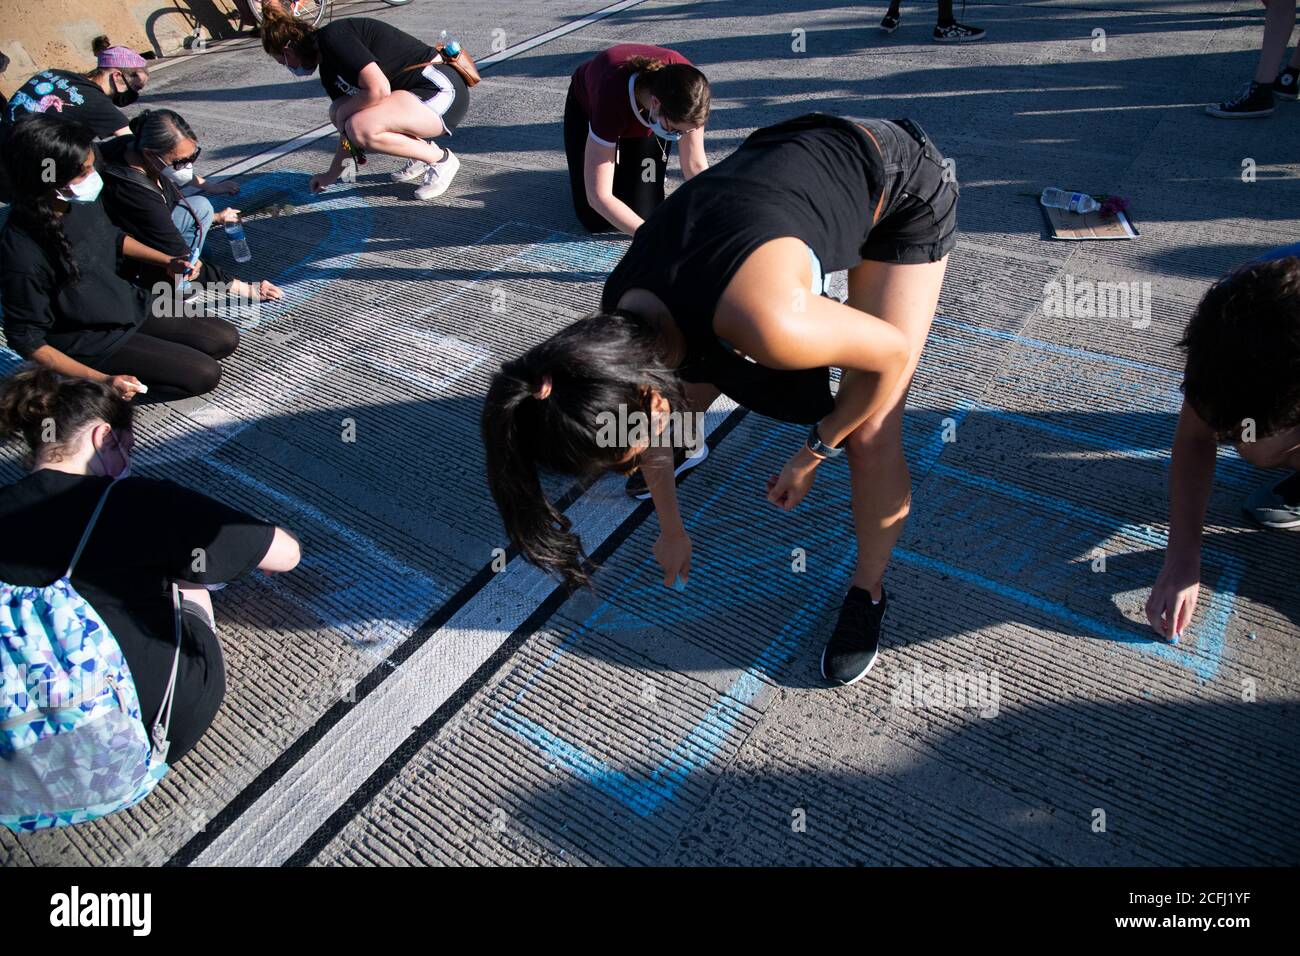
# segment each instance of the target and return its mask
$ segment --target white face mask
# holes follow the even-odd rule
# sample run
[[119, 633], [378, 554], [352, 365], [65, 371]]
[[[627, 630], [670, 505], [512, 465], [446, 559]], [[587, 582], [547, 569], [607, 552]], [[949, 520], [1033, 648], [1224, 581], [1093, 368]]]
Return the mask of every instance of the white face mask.
[[97, 170], [93, 170], [86, 178], [78, 182], [70, 183], [65, 187], [56, 191], [58, 197], [68, 202], [91, 203], [98, 199], [104, 183]]
[[676, 142], [680, 140], [682, 134], [680, 132], [670, 131], [664, 128], [661, 123], [661, 117], [656, 115], [652, 109], [650, 112], [650, 127], [655, 134], [659, 137], [670, 142]]
[[178, 170], [169, 165], [164, 165], [161, 171], [162, 175], [174, 183], [178, 186], [184, 186], [188, 184], [193, 180], [194, 174], [194, 168], [193, 164], [188, 164]]

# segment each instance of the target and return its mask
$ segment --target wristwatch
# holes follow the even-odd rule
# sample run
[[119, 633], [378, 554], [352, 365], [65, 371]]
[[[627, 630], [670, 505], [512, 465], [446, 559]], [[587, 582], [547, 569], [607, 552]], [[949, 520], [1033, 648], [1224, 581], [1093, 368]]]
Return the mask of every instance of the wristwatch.
[[820, 437], [818, 424], [814, 424], [809, 434], [806, 445], [809, 451], [816, 456], [823, 459], [834, 458], [842, 454], [845, 449], [825, 444]]

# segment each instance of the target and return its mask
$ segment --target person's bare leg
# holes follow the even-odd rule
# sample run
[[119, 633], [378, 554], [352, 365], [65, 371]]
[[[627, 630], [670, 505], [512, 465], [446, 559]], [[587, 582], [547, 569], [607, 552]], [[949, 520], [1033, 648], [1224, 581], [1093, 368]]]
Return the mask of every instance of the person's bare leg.
[[851, 482], [851, 497], [858, 549], [857, 562], [852, 584], [869, 591], [875, 601], [881, 598], [883, 576], [910, 509], [911, 493], [910, 474], [902, 447], [902, 424], [905, 400], [937, 306], [947, 262], [946, 258], [936, 263], [904, 265], [865, 261], [850, 271], [848, 305], [887, 321], [901, 330], [911, 344], [911, 355], [905, 373], [890, 403], [851, 434], [846, 443]]
[[445, 154], [441, 148], [426, 141], [447, 132], [442, 119], [408, 91], [395, 91], [379, 105], [354, 113], [346, 123], [349, 137], [355, 144], [368, 151], [423, 161], [432, 164], [442, 159]]
[[[1257, 83], [1271, 85], [1279, 72], [1295, 24], [1297, 0], [1262, 0], [1266, 7], [1266, 15], [1263, 39], [1254, 79]], [[1292, 57], [1293, 66], [1300, 61], [1297, 57]], [[1300, 47], [1296, 52], [1300, 56]]]
[[209, 591], [202, 586], [185, 582], [178, 582], [179, 589], [182, 601], [187, 601], [198, 605], [204, 609], [210, 622], [215, 620], [213, 608]]

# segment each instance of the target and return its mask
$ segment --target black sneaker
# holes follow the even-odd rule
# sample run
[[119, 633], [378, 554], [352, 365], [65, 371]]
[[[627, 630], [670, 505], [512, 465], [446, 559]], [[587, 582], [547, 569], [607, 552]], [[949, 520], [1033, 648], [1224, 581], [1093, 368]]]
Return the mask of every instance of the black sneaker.
[[853, 586], [844, 600], [834, 632], [823, 651], [821, 659], [821, 671], [824, 678], [833, 683], [845, 686], [855, 683], [867, 674], [877, 658], [880, 632], [887, 604], [887, 596], [883, 589], [880, 604], [873, 604], [869, 592]]
[[[688, 456], [687, 449], [679, 447], [674, 449], [674, 476], [678, 478], [686, 472], [703, 462], [707, 457], [709, 452], [707, 442], [701, 442], [699, 449], [691, 451]], [[642, 469], [639, 469], [628, 478], [625, 489], [628, 496], [638, 500], [645, 500], [651, 497]]]
[[901, 19], [901, 15], [895, 15], [887, 12], [880, 22], [880, 28], [884, 33], [889, 34], [893, 32], [899, 27]]
[[934, 41], [941, 43], [956, 43], [973, 42], [984, 38], [986, 31], [982, 28], [962, 24], [954, 22], [947, 25], [936, 25], [933, 34]]
[[1266, 86], [1254, 81], [1242, 86], [1236, 97], [1218, 104], [1204, 107], [1209, 115], [1221, 118], [1256, 118], [1268, 116], [1274, 112], [1273, 93], [1271, 86]]
[[1298, 91], [1298, 85], [1300, 85], [1300, 68], [1289, 68], [1282, 69], [1272, 86], [1272, 91], [1275, 96], [1285, 99], [1294, 100], [1300, 98]]

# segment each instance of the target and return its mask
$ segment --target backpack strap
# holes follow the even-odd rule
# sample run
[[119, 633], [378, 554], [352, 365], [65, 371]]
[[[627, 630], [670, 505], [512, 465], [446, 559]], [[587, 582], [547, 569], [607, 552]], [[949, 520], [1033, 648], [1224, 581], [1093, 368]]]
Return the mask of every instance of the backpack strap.
[[116, 482], [114, 478], [103, 492], [94, 511], [91, 516], [73, 555], [64, 577], [70, 579], [101, 513], [108, 496]]
[[159, 762], [165, 760], [170, 745], [169, 734], [181, 651], [182, 631], [181, 601], [178, 585], [173, 581], [171, 585], [176, 646], [171, 673], [167, 688], [151, 731], [151, 737], [153, 746], [152, 757]]

